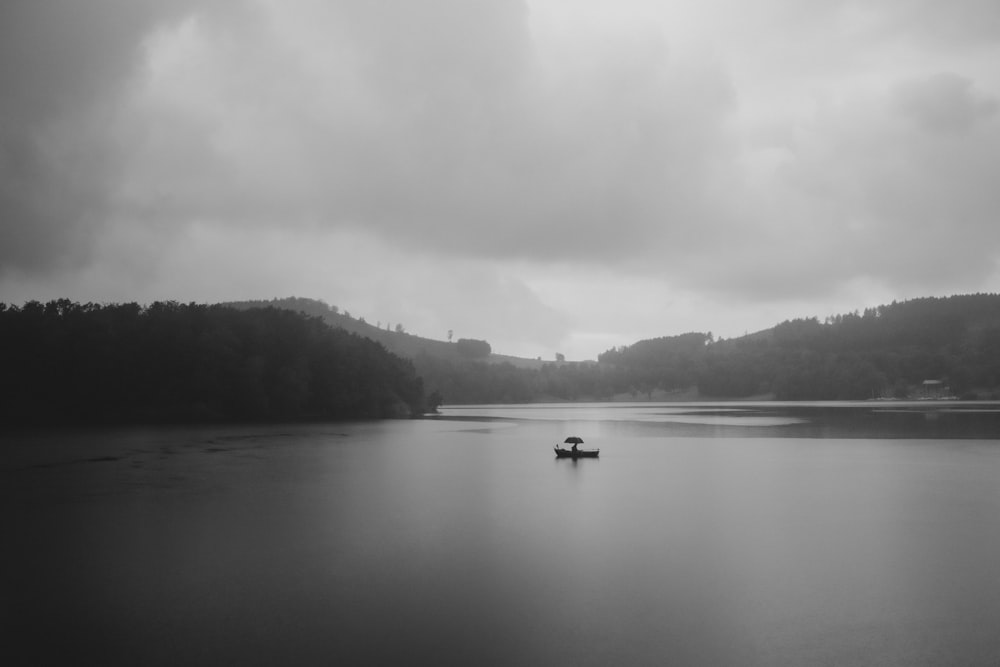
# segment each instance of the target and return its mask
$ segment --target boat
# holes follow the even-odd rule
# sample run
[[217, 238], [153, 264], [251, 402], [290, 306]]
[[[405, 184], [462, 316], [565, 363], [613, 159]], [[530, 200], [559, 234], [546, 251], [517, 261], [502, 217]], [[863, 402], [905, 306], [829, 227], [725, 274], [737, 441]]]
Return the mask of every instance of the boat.
[[574, 459], [581, 458], [598, 458], [600, 449], [579, 449], [578, 445], [583, 443], [583, 439], [577, 436], [570, 436], [565, 439], [564, 443], [573, 445], [572, 449], [566, 449], [556, 445], [554, 449], [557, 458], [570, 458]]
[[579, 450], [575, 451], [568, 449], [564, 449], [557, 446], [554, 449], [556, 458], [569, 458], [573, 459], [582, 458], [598, 458], [600, 449], [584, 450]]

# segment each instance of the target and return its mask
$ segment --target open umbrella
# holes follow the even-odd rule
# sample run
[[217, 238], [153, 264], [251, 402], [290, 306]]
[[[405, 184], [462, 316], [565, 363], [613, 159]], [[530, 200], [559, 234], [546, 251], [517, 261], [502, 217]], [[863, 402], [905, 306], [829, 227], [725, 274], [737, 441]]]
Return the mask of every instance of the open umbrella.
[[584, 442], [582, 438], [575, 436], [571, 436], [566, 438], [564, 442], [570, 444], [581, 444]]

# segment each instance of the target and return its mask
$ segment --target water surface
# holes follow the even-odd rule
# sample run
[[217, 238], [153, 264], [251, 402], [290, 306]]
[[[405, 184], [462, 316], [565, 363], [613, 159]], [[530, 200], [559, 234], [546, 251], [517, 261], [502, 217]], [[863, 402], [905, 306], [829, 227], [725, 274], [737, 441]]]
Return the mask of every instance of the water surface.
[[[3, 622], [15, 647], [31, 650], [34, 663], [203, 664], [387, 664], [996, 665], [1000, 659], [1000, 419], [995, 404], [870, 404], [672, 404], [451, 407], [433, 420], [264, 427], [248, 426], [36, 433], [3, 436], [0, 474], [5, 533]], [[602, 451], [598, 460], [555, 460], [550, 447], [574, 433]]]

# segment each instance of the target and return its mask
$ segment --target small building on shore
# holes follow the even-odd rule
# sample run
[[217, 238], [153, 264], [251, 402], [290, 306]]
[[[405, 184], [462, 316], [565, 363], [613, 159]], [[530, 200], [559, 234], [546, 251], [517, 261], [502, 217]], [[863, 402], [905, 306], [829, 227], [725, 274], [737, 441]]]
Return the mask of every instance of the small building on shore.
[[949, 389], [942, 380], [932, 379], [923, 380], [921, 396], [924, 398], [943, 398], [949, 394]]

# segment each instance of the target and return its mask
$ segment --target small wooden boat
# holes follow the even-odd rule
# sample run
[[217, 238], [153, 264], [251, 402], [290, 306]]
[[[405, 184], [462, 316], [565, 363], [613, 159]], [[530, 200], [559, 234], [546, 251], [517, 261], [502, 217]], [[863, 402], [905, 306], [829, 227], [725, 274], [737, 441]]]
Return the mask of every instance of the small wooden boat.
[[598, 458], [600, 449], [584, 450], [579, 449], [575, 451], [568, 449], [564, 449], [557, 446], [554, 449], [556, 458], [570, 458], [574, 459], [581, 458]]
[[565, 439], [563, 443], [573, 445], [570, 449], [563, 448], [558, 445], [555, 446], [554, 450], [557, 458], [569, 458], [573, 459], [584, 458], [598, 458], [600, 449], [584, 450], [579, 449], [578, 446], [584, 442], [583, 439], [577, 436], [570, 436]]

